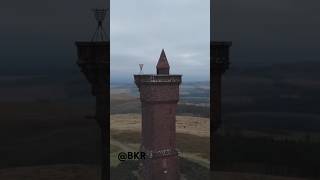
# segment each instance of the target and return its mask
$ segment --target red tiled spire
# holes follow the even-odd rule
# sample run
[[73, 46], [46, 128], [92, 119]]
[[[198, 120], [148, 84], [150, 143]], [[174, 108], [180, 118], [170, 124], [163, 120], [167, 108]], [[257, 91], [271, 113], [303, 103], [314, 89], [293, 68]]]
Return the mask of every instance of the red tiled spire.
[[162, 51], [156, 67], [157, 69], [157, 74], [169, 74], [170, 67], [166, 57], [164, 49], [162, 49]]

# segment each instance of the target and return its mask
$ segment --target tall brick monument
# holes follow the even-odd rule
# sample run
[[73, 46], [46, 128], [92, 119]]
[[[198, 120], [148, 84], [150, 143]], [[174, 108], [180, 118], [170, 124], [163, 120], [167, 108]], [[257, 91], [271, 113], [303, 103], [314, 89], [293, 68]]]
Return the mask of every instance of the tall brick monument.
[[142, 168], [141, 175], [144, 180], [179, 180], [180, 178], [178, 159], [178, 153], [176, 149], [176, 109], [179, 98], [179, 86], [181, 83], [181, 75], [173, 75], [169, 74], [170, 67], [164, 51], [162, 50], [157, 66], [156, 65], [157, 74], [145, 74], [134, 75], [135, 83], [139, 89], [142, 108], [142, 134], [141, 151], [146, 152], [146, 159], [142, 161]]

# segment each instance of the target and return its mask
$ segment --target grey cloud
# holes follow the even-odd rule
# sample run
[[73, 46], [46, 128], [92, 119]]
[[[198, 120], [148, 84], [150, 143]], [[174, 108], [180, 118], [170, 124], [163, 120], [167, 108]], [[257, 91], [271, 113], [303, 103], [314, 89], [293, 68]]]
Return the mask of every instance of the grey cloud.
[[79, 40], [89, 40], [95, 29], [96, 24], [91, 9], [97, 7], [105, 7], [106, 0], [92, 0], [88, 1], [82, 0], [30, 0], [26, 1], [10, 0], [0, 1], [0, 19], [1, 23], [0, 44], [1, 49], [0, 60], [2, 67], [14, 64], [14, 66], [10, 66], [12, 69], [25, 66], [32, 67], [32, 66], [40, 68], [49, 64], [62, 67], [67, 66], [74, 66], [74, 62], [76, 57], [74, 41]]
[[[188, 0], [168, 1], [170, 0], [156, 1], [141, 0], [131, 1], [120, 0], [111, 3], [111, 53], [117, 56], [125, 54], [128, 59], [122, 58], [116, 58], [112, 56], [111, 61], [119, 61], [115, 63], [111, 63], [111, 74], [122, 76], [126, 76], [131, 77], [133, 73], [139, 71], [138, 63], [145, 63], [144, 73], [155, 73], [155, 66], [159, 57], [162, 48], [165, 49], [173, 73], [179, 73], [184, 74], [186, 79], [208, 80], [209, 68], [209, 41], [210, 31], [209, 26], [210, 22], [209, 11], [209, 0], [202, 1]], [[183, 57], [183, 54], [191, 54], [196, 54], [192, 57]], [[127, 73], [122, 73], [124, 69], [128, 69]], [[135, 67], [130, 70], [126, 66]], [[140, 58], [133, 58], [136, 56], [140, 56]]]
[[320, 39], [319, 30], [320, 32], [320, 24], [318, 20], [320, 17], [320, 2], [315, 0], [306, 1], [298, 0], [261, 0], [257, 1], [253, 0], [224, 0], [222, 1], [214, 1], [214, 37], [218, 40], [231, 40], [235, 43], [232, 49], [234, 61], [239, 62], [247, 61], [259, 63], [273, 63], [279, 61], [296, 61], [310, 59], [316, 60], [320, 54], [316, 47]]

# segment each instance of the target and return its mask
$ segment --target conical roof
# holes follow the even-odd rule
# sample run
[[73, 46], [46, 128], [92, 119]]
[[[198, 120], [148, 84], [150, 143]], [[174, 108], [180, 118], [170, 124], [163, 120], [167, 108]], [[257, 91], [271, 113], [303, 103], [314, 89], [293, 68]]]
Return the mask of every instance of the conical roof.
[[163, 48], [162, 51], [160, 55], [160, 57], [157, 64], [156, 69], [157, 67], [157, 74], [169, 74], [169, 70], [170, 68], [165, 52]]

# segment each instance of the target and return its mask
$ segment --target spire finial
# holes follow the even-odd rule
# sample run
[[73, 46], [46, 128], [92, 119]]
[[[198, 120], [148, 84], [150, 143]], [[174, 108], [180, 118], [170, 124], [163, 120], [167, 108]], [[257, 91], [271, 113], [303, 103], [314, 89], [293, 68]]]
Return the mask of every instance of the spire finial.
[[164, 49], [162, 49], [159, 60], [158, 61], [156, 68], [157, 68], [157, 74], [169, 74], [170, 67], [165, 53]]

